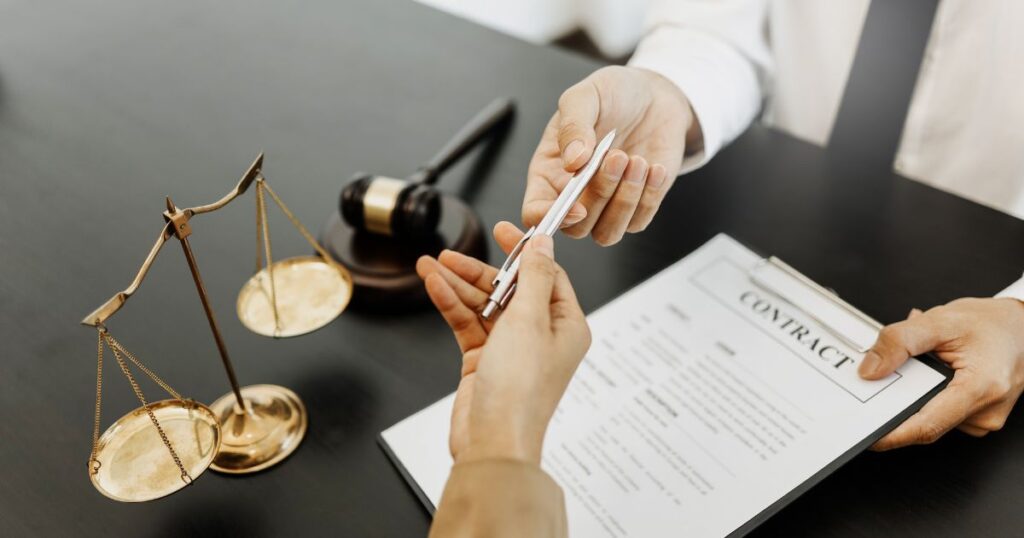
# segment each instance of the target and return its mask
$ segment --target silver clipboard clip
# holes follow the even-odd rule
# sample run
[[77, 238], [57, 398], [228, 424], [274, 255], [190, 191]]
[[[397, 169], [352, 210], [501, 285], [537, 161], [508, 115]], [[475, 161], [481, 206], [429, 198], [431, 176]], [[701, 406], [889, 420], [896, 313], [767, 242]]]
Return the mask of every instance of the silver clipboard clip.
[[882, 325], [842, 299], [835, 293], [823, 287], [776, 257], [772, 256], [762, 260], [749, 271], [750, 280], [757, 286], [797, 309], [822, 326], [827, 332], [861, 354], [867, 352], [874, 343]]

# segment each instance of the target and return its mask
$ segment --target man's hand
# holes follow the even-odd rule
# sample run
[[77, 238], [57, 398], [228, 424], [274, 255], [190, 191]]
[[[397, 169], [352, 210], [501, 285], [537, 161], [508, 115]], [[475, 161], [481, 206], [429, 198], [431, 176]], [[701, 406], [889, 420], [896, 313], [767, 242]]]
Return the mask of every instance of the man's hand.
[[[487, 300], [496, 269], [480, 261], [452, 251], [444, 251], [438, 258], [424, 257], [417, 262], [417, 271], [424, 280], [430, 298], [451, 328], [463, 354], [462, 376], [456, 395], [451, 425], [450, 448], [456, 462], [495, 458], [507, 458], [539, 463], [543, 438], [552, 415], [574, 372], [590, 345], [590, 332], [566, 273], [554, 262], [552, 238], [539, 234], [527, 242], [522, 255], [516, 293], [495, 322], [481, 320], [478, 313]], [[510, 251], [524, 234], [513, 225], [504, 221], [495, 227], [494, 236], [503, 250]]]
[[949, 385], [918, 412], [875, 444], [872, 449], [885, 450], [915, 444], [925, 444], [933, 442], [955, 427], [973, 436], [980, 437], [1002, 428], [1015, 403], [1024, 389], [1024, 303], [1014, 299], [960, 299], [924, 312], [913, 310], [908, 319], [885, 327], [873, 348], [867, 354], [859, 370], [862, 377], [873, 380], [887, 377], [910, 357], [931, 351], [956, 370]]
[[522, 216], [525, 226], [538, 224], [572, 175], [588, 161], [596, 147], [598, 135], [617, 129], [616, 140], [597, 174], [565, 220], [564, 233], [577, 238], [591, 234], [598, 243], [605, 246], [617, 243], [626, 232], [634, 233], [644, 230], [649, 224], [678, 173], [687, 143], [698, 146], [700, 131], [687, 99], [675, 85], [660, 75], [644, 69], [628, 67], [608, 67], [599, 70], [564, 92], [559, 100], [558, 109], [549, 122], [529, 166]]

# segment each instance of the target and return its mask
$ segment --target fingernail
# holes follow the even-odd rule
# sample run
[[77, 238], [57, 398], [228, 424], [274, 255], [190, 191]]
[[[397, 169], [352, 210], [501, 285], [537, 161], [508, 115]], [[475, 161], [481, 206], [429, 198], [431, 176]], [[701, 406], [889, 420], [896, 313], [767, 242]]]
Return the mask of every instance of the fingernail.
[[859, 368], [859, 373], [861, 377], [873, 377], [876, 372], [881, 368], [881, 361], [878, 356], [871, 352], [869, 352], [864, 358]]
[[626, 181], [633, 183], [640, 183], [645, 180], [647, 173], [647, 162], [642, 158], [638, 157], [634, 157], [631, 161], [630, 165], [625, 177]]
[[549, 236], [545, 234], [541, 234], [533, 237], [531, 240], [532, 247], [539, 253], [549, 258], [553, 258], [553, 239]]
[[586, 215], [586, 211], [582, 209], [578, 206], [574, 206], [568, 213], [566, 217], [563, 222], [563, 224], [574, 224], [582, 220]]
[[582, 141], [574, 140], [567, 146], [563, 152], [563, 161], [565, 166], [569, 166], [576, 162], [577, 160], [584, 151], [584, 145]]
[[649, 187], [656, 189], [660, 188], [665, 181], [667, 174], [663, 166], [661, 165], [654, 165], [650, 170], [648, 183]]
[[615, 154], [606, 160], [605, 171], [606, 174], [613, 177], [617, 180], [621, 177], [629, 161], [630, 160], [621, 154]]

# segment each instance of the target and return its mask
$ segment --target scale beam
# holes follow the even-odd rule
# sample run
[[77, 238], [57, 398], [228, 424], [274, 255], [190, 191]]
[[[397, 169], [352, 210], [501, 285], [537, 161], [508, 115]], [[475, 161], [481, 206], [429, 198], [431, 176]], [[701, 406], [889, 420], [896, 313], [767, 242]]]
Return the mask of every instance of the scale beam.
[[138, 289], [156, 257], [165, 243], [173, 234], [172, 224], [168, 222], [163, 227], [160, 234], [135, 277], [129, 286], [116, 294], [98, 308], [84, 318], [81, 323], [88, 326], [100, 326], [123, 306], [126, 302]]
[[256, 158], [234, 189], [223, 197], [215, 202], [210, 204], [185, 209], [184, 211], [189, 217], [214, 211], [221, 208], [229, 203], [239, 196], [245, 193], [248, 188], [260, 174], [264, 157], [262, 151]]
[[[127, 301], [138, 289], [166, 241], [175, 234], [172, 222], [167, 222], [163, 227], [159, 236], [130, 285], [116, 294], [82, 320], [81, 324], [89, 326], [101, 326], [112, 316], [124, 306]], [[233, 190], [215, 202], [205, 205], [188, 208], [183, 211], [188, 218], [197, 215], [211, 212], [223, 207], [245, 192], [260, 174], [264, 157], [262, 151], [252, 163]]]

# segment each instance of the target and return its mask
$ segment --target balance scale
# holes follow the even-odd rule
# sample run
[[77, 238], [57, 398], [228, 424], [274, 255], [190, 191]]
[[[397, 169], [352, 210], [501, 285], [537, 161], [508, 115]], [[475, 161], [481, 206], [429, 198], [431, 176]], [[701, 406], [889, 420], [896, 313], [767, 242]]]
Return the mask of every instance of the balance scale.
[[[327, 325], [349, 305], [354, 284], [348, 271], [327, 254], [271, 188], [262, 172], [263, 156], [261, 152], [232, 191], [212, 204], [181, 209], [167, 197], [164, 227], [131, 284], [81, 321], [97, 329], [97, 375], [93, 443], [87, 466], [92, 483], [105, 497], [124, 502], [148, 501], [174, 493], [196, 480], [208, 468], [227, 474], [253, 473], [272, 467], [289, 456], [300, 444], [307, 430], [307, 412], [300, 398], [286, 387], [264, 384], [240, 388], [188, 239], [193, 232], [191, 222], [194, 217], [220, 209], [245, 193], [255, 182], [256, 202], [257, 258], [255, 270], [238, 295], [237, 312], [242, 324], [257, 334], [278, 338], [302, 335]], [[182, 397], [124, 347], [108, 330], [106, 323], [138, 289], [161, 248], [172, 238], [180, 242], [232, 390], [209, 406]], [[109, 349], [123, 375], [127, 378], [141, 406], [120, 418], [100, 435], [104, 349]], [[265, 199], [267, 194], [316, 251], [317, 256], [300, 256], [273, 262]], [[148, 401], [129, 367], [134, 366], [168, 393], [171, 399]]]

